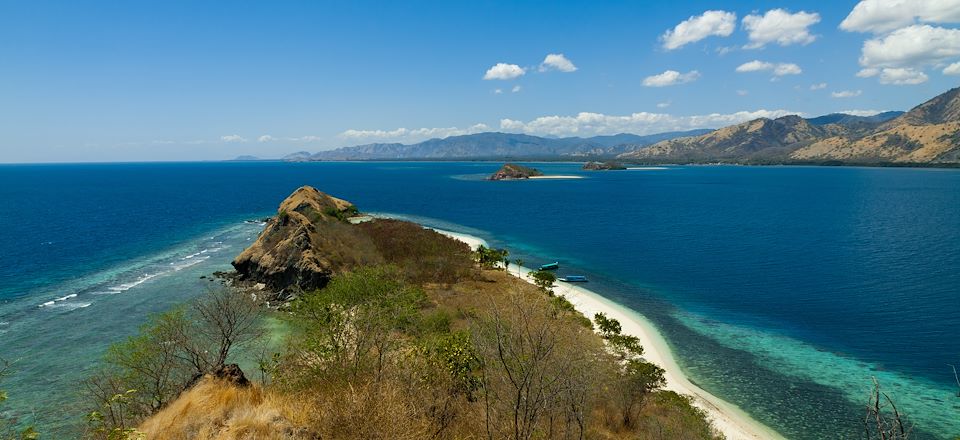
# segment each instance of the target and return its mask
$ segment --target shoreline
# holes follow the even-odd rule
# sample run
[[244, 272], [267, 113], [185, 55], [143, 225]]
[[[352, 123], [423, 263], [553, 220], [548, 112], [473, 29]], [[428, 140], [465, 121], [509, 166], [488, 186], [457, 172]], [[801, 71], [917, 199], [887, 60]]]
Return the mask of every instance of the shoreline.
[[[564, 296], [581, 313], [591, 319], [594, 314], [600, 312], [620, 321], [624, 334], [637, 337], [644, 348], [644, 359], [659, 366], [665, 370], [666, 385], [664, 389], [693, 397], [693, 405], [704, 411], [715, 428], [729, 440], [752, 439], [784, 439], [779, 433], [754, 419], [740, 408], [713, 395], [694, 384], [684, 375], [665, 340], [652, 323], [636, 311], [608, 299], [597, 293], [583, 287], [558, 281], [554, 288], [555, 294]], [[478, 237], [436, 228], [429, 228], [435, 231], [465, 243], [473, 249], [480, 245], [487, 245], [486, 241]], [[508, 273], [528, 282], [533, 282], [527, 276], [533, 269], [511, 264]]]

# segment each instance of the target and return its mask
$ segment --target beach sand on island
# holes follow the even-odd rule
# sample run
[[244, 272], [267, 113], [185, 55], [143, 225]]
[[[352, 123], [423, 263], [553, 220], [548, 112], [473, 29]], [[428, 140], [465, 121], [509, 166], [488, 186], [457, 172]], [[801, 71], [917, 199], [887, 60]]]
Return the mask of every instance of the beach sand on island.
[[[620, 321], [624, 334], [637, 337], [644, 348], [644, 359], [664, 369], [667, 383], [665, 389], [692, 396], [694, 405], [705, 411], [715, 428], [729, 440], [754, 439], [784, 439], [780, 434], [752, 418], [739, 408], [705, 391], [688, 380], [682, 372], [664, 338], [648, 320], [635, 311], [609, 300], [598, 294], [583, 287], [558, 281], [554, 289], [555, 294], [563, 296], [572, 303], [579, 312], [592, 319], [595, 313], [604, 313], [609, 317]], [[480, 245], [487, 245], [486, 240], [473, 236], [439, 229], [431, 228], [438, 232], [466, 243], [474, 250]], [[529, 282], [528, 274], [533, 270], [510, 264], [509, 273]]]
[[529, 179], [581, 179], [585, 177], [576, 175], [542, 175], [540, 176], [530, 176]]

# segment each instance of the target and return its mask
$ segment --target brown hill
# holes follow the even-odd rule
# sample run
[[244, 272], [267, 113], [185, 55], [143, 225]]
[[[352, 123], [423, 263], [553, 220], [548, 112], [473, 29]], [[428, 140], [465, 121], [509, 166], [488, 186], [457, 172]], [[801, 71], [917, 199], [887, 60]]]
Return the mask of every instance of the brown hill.
[[776, 163], [838, 161], [850, 163], [890, 163], [953, 164], [960, 163], [960, 88], [955, 88], [920, 105], [906, 113], [886, 122], [873, 122], [861, 120], [854, 124], [839, 122], [816, 125], [798, 116], [786, 116], [774, 120], [760, 119], [716, 130], [701, 136], [679, 138], [660, 142], [649, 147], [619, 155], [621, 159], [655, 162], [673, 162], [688, 163], [720, 161], [742, 163]]
[[960, 88], [955, 88], [914, 108], [908, 112], [879, 126], [871, 132], [861, 136], [835, 136], [824, 139], [793, 152], [789, 158], [797, 160], [838, 160], [850, 162], [879, 162], [935, 164], [940, 163], [960, 163]]

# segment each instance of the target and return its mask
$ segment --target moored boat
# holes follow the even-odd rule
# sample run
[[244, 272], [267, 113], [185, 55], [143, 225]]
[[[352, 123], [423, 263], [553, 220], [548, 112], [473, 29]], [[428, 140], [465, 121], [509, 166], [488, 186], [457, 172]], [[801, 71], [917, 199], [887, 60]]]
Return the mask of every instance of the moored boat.
[[558, 278], [559, 281], [568, 282], [568, 283], [577, 282], [588, 282], [588, 280], [586, 276], [576, 275], [568, 275], [568, 276], [560, 278]]
[[559, 264], [558, 262], [554, 262], [552, 263], [544, 264], [539, 267], [539, 270], [555, 270], [559, 269]]

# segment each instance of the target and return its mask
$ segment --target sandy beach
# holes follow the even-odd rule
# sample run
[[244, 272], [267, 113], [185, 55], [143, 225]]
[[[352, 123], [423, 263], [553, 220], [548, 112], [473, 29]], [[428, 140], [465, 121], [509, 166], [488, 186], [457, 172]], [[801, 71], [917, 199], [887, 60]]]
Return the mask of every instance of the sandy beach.
[[528, 178], [530, 179], [580, 179], [584, 178], [583, 176], [573, 175], [544, 175], [540, 176], [532, 176]]
[[[750, 439], [783, 439], [780, 434], [752, 418], [737, 407], [709, 393], [690, 382], [683, 374], [666, 342], [662, 336], [648, 320], [635, 311], [607, 299], [600, 295], [581, 286], [558, 281], [554, 288], [555, 293], [566, 297], [578, 311], [591, 318], [599, 311], [621, 322], [623, 333], [638, 337], [644, 349], [644, 358], [664, 369], [667, 383], [665, 389], [694, 397], [694, 405], [704, 410], [715, 427], [719, 431], [729, 440]], [[486, 241], [478, 237], [437, 229], [433, 229], [441, 233], [466, 243], [475, 250], [479, 245], [487, 245]], [[528, 276], [531, 269], [510, 264], [509, 273], [532, 283]]]

